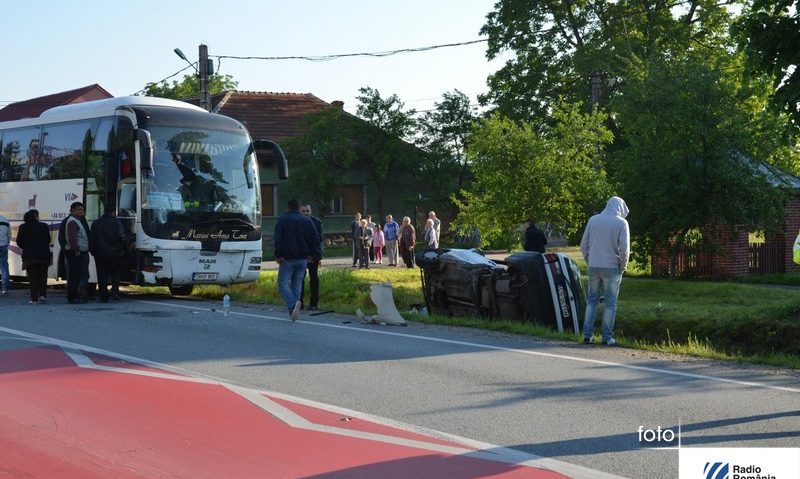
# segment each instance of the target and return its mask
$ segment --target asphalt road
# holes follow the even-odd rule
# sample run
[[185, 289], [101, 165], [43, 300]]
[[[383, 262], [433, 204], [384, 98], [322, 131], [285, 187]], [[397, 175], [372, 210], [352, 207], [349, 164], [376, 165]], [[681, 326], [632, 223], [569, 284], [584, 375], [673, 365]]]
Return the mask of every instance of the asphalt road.
[[[483, 331], [415, 324], [399, 327], [357, 324], [355, 317], [330, 314], [311, 316], [305, 313], [297, 324], [288, 321], [281, 306], [234, 304], [232, 314], [223, 317], [216, 302], [148, 295], [130, 295], [120, 303], [67, 305], [60, 290], [52, 293], [50, 305], [25, 305], [25, 291], [17, 290], [0, 300], [0, 351], [31, 347], [30, 335], [40, 335], [151, 361], [200, 377], [213, 377], [236, 385], [298, 397], [476, 441], [486, 447], [502, 447], [552, 459], [566, 468], [578, 466], [572, 477], [597, 477], [601, 472], [631, 478], [675, 478], [678, 470], [677, 434], [682, 447], [800, 447], [800, 372], [763, 367], [743, 366], [628, 350], [531, 339]], [[646, 430], [668, 429], [676, 434], [675, 441], [656, 444], [639, 441], [639, 428]]]

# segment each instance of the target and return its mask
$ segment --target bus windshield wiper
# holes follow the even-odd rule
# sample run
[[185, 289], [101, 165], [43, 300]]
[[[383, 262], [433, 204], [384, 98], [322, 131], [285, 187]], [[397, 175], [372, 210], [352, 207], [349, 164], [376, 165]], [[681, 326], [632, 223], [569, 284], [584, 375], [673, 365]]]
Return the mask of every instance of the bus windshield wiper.
[[238, 224], [249, 227], [252, 230], [256, 230], [257, 226], [244, 219], [240, 218], [217, 218], [213, 220], [203, 221], [194, 224], [205, 225], [219, 223], [233, 223]]

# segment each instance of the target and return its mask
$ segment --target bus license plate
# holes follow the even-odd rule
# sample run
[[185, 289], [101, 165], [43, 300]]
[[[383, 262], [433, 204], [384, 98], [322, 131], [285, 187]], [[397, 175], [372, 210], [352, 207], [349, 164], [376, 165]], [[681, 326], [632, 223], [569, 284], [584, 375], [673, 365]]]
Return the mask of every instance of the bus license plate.
[[218, 273], [193, 273], [192, 277], [193, 281], [213, 281], [217, 280], [218, 277]]

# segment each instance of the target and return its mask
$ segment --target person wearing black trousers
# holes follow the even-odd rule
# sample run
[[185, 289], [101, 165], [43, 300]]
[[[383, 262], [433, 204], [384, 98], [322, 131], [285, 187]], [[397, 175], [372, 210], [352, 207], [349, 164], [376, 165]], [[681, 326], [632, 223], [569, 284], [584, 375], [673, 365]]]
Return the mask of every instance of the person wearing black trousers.
[[24, 222], [19, 228], [16, 241], [18, 247], [22, 248], [22, 267], [26, 270], [29, 281], [30, 299], [27, 304], [41, 304], [46, 302], [47, 298], [46, 288], [47, 284], [47, 274], [52, 258], [50, 247], [51, 238], [49, 228], [46, 224], [39, 221], [39, 212], [35, 209], [31, 209], [23, 216]]
[[[317, 231], [320, 238], [319, 256], [315, 255], [308, 259], [307, 266], [310, 290], [310, 302], [308, 310], [318, 310], [320, 297], [319, 288], [319, 277], [318, 272], [323, 256], [323, 244], [322, 240], [323, 236], [323, 229], [321, 219], [311, 215], [311, 204], [306, 204], [300, 206], [300, 212], [311, 220]], [[304, 284], [301, 290], [301, 300], [304, 304], [305, 293]]]

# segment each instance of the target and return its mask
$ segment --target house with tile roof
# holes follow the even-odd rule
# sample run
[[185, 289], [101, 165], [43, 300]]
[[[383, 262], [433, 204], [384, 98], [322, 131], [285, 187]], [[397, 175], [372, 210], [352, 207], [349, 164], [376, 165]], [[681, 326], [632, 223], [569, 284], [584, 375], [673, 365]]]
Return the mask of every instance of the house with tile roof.
[[[254, 140], [268, 139], [281, 143], [305, 134], [308, 117], [333, 107], [343, 109], [343, 103], [338, 101], [328, 103], [311, 94], [237, 91], [226, 91], [212, 96], [212, 111], [235, 119], [243, 123]], [[384, 200], [383, 211], [379, 211], [376, 203], [377, 191], [364, 174], [357, 171], [341, 171], [343, 184], [337, 189], [337, 195], [330, 206], [328, 215], [324, 217], [326, 234], [336, 232], [349, 234], [353, 213], [359, 212], [372, 214], [373, 221], [383, 224], [383, 215], [391, 213], [398, 221], [404, 216], [414, 217], [421, 215], [424, 222], [425, 209], [416, 205], [418, 194], [413, 191], [414, 179], [398, 177], [396, 187]], [[261, 166], [263, 230], [269, 235], [278, 216], [284, 212], [286, 201], [290, 195], [286, 182], [278, 179], [272, 165], [268, 161]], [[186, 100], [194, 104], [200, 104], [198, 99]], [[289, 156], [289, 169], [291, 178], [292, 160]], [[295, 192], [303, 200], [309, 199]], [[361, 121], [353, 116], [354, 121]]]
[[0, 110], [0, 121], [7, 121], [37, 117], [46, 110], [54, 107], [79, 103], [96, 100], [111, 98], [114, 96], [97, 84], [93, 84], [84, 87], [22, 101], [12, 103], [1, 109]]

